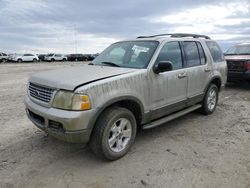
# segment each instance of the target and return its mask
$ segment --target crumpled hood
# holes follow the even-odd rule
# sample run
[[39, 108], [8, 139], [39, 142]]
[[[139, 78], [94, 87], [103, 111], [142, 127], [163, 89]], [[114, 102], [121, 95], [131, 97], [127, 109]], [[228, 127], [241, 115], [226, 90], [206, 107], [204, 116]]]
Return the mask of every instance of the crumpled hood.
[[250, 60], [250, 55], [225, 55], [225, 59], [228, 60]]
[[95, 81], [100, 80], [111, 77], [124, 74], [138, 70], [139, 69], [124, 68], [114, 67], [104, 66], [82, 65], [84, 66], [54, 70], [38, 73], [32, 76], [29, 80], [29, 82], [35, 83], [46, 86], [59, 89], [71, 90], [73, 91], [76, 87]]

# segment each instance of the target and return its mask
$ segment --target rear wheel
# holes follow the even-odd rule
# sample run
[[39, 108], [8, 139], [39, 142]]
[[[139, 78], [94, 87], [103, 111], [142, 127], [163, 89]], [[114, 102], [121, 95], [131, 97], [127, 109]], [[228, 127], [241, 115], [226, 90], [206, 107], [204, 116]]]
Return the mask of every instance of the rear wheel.
[[132, 112], [125, 108], [117, 107], [111, 107], [103, 112], [103, 113], [98, 120], [93, 131], [90, 142], [90, 146], [93, 152], [98, 156], [105, 159], [112, 160], [116, 160], [124, 156], [129, 150], [131, 146], [134, 141], [136, 135], [136, 131], [137, 127], [135, 118]]
[[215, 84], [211, 84], [207, 90], [204, 98], [202, 104], [201, 112], [206, 115], [212, 114], [215, 110], [218, 102], [218, 88]]
[[35, 64], [37, 61], [37, 59], [34, 58], [33, 61]]
[[2, 62], [5, 63], [7, 62], [7, 59], [2, 59]]
[[17, 61], [18, 63], [22, 63], [22, 59], [18, 59]]
[[54, 62], [55, 60], [56, 59], [51, 59], [51, 62]]

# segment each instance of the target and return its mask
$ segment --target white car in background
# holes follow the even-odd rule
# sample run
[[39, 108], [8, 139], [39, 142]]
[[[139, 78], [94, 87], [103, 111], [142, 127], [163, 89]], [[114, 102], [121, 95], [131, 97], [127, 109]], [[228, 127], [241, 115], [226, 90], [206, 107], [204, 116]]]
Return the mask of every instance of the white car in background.
[[53, 62], [56, 61], [66, 61], [67, 59], [67, 57], [61, 54], [47, 54], [49, 55], [45, 56], [44, 60], [47, 61]]
[[37, 55], [31, 54], [23, 54], [21, 55], [16, 55], [12, 57], [12, 61], [19, 62], [19, 63], [24, 62], [37, 62], [39, 59]]
[[8, 58], [8, 55], [4, 53], [1, 53], [0, 51], [0, 63], [3, 62], [3, 63], [7, 62]]

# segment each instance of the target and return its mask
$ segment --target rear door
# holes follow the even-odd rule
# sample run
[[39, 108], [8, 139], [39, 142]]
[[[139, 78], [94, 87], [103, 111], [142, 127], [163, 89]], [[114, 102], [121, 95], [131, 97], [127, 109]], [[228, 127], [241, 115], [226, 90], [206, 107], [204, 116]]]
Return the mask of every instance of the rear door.
[[205, 55], [204, 50], [200, 42], [196, 41], [184, 41], [182, 42], [182, 46], [185, 56], [185, 64], [187, 75], [188, 84], [187, 85], [187, 96], [189, 104], [194, 104], [201, 101], [203, 97], [205, 88], [212, 70], [209, 63], [207, 63], [207, 58]]

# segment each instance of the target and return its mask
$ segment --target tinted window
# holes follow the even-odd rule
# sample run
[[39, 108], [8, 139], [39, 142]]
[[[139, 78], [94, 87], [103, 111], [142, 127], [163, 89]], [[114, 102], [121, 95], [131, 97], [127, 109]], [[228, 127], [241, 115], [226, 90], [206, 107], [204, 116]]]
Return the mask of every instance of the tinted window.
[[8, 55], [4, 53], [1, 55], [6, 56]]
[[206, 64], [206, 59], [205, 54], [203, 48], [199, 42], [197, 42], [197, 44], [200, 56], [200, 60], [202, 65]]
[[189, 67], [197, 66], [201, 64], [200, 60], [199, 53], [196, 43], [197, 42], [185, 42], [183, 43], [186, 59], [188, 68]]
[[215, 62], [219, 62], [224, 61], [224, 56], [220, 48], [216, 42], [212, 41], [207, 41], [206, 43], [208, 47], [214, 62], [217, 63]]
[[172, 62], [174, 70], [182, 68], [183, 66], [182, 60], [182, 56], [180, 47], [179, 42], [167, 42], [162, 48], [157, 59], [157, 63], [158, 63], [162, 61], [168, 61]]

